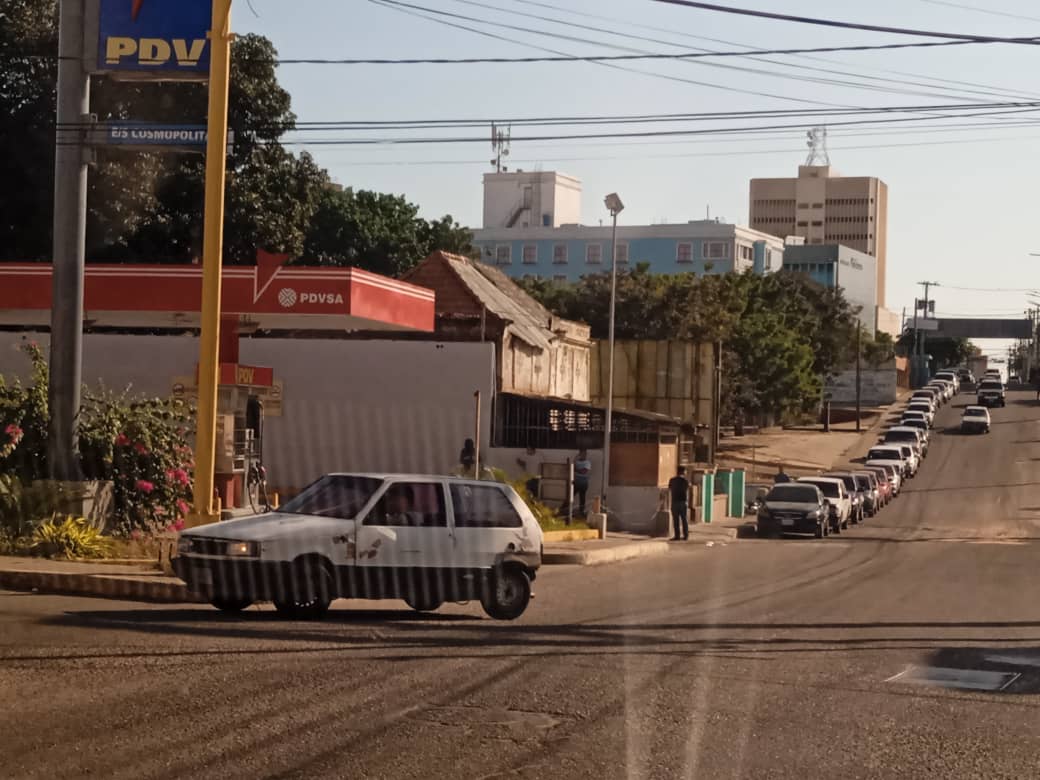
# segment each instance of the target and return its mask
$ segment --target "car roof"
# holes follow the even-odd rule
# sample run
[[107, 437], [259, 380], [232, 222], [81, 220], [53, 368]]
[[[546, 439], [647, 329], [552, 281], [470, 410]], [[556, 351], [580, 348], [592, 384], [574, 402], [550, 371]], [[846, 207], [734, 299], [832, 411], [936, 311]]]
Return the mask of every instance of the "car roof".
[[413, 481], [424, 482], [445, 481], [454, 484], [463, 484], [489, 486], [509, 487], [507, 484], [491, 480], [480, 480], [455, 477], [447, 475], [412, 473], [378, 473], [356, 472], [331, 472], [323, 476], [350, 477], [356, 477], [376, 479], [383, 481]]
[[965, 414], [969, 411], [981, 411], [989, 414], [987, 407], [976, 405], [970, 405], [965, 408]]
[[820, 475], [822, 476], [812, 476], [800, 477], [795, 481], [800, 482], [825, 482], [831, 484], [837, 484], [844, 485], [844, 481], [837, 477], [829, 477]]
[[913, 427], [901, 425], [897, 425], [889, 428], [887, 432], [913, 432], [915, 435], [920, 433], [919, 429]]

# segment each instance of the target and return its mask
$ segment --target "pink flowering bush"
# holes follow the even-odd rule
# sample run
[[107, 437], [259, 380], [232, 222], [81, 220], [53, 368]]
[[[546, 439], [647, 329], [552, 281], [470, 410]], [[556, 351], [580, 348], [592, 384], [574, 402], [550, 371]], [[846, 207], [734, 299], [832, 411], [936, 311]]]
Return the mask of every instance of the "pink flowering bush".
[[[101, 388], [85, 390], [78, 420], [80, 464], [84, 479], [113, 482], [114, 531], [128, 537], [134, 532], [146, 536], [184, 523], [192, 493], [193, 456], [188, 440], [194, 429], [194, 409], [178, 400], [138, 398]], [[51, 512], [11, 496], [24, 496], [33, 484], [48, 477], [46, 444], [49, 421], [48, 396], [48, 366], [42, 350], [34, 343], [27, 343], [22, 350], [31, 363], [31, 383], [6, 383], [0, 376], [0, 479], [8, 488], [0, 491], [0, 523], [20, 534], [33, 524], [49, 518]]]

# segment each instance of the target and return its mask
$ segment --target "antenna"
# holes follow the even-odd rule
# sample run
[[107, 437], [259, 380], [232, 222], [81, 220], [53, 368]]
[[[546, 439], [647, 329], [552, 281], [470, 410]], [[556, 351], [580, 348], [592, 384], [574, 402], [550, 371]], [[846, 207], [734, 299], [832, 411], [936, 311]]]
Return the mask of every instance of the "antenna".
[[511, 126], [507, 126], [504, 130], [500, 128], [493, 122], [491, 126], [491, 143], [493, 152], [495, 156], [490, 162], [492, 166], [494, 166], [497, 173], [508, 171], [507, 167], [503, 166], [502, 161], [502, 157], [508, 157], [510, 153], [511, 137]]
[[826, 127], [820, 126], [807, 131], [807, 147], [811, 150], [806, 161], [806, 166], [814, 166], [821, 165], [826, 166], [830, 165], [830, 161], [827, 146], [827, 131]]

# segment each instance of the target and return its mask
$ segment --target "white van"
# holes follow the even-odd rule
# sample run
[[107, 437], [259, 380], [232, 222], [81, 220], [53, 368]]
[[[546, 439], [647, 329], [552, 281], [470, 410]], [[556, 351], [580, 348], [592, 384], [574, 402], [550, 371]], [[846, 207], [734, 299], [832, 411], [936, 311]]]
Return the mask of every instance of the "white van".
[[467, 480], [427, 475], [327, 474], [272, 513], [193, 528], [181, 533], [173, 569], [189, 588], [223, 611], [241, 611], [257, 601], [273, 601], [278, 613], [297, 618], [321, 618], [334, 598], [401, 598], [418, 611], [434, 611], [446, 601], [479, 600], [487, 614], [496, 619], [515, 619], [525, 611], [531, 597], [531, 584], [541, 563], [543, 534], [534, 515], [511, 487], [497, 482]]

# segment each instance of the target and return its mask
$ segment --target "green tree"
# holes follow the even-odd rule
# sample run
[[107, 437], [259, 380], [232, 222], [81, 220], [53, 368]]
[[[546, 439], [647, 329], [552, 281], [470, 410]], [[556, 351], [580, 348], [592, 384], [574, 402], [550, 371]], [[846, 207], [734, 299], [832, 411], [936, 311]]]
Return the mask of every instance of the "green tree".
[[430, 223], [418, 216], [418, 206], [409, 202], [402, 196], [378, 193], [366, 190], [340, 189], [327, 186], [318, 194], [315, 211], [304, 241], [300, 263], [341, 266], [348, 265], [391, 276], [399, 276], [413, 267], [431, 252], [438, 249], [463, 254], [472, 253], [472, 234], [448, 216]]

